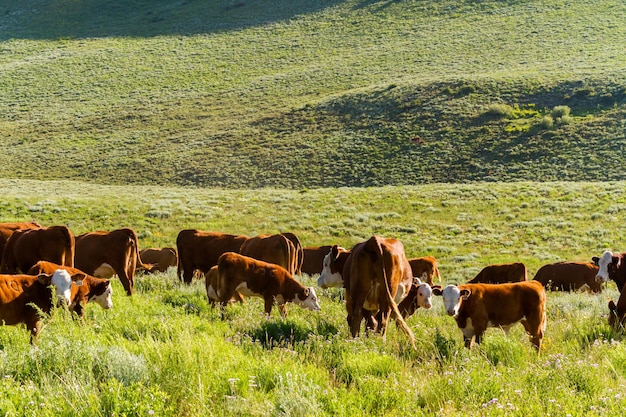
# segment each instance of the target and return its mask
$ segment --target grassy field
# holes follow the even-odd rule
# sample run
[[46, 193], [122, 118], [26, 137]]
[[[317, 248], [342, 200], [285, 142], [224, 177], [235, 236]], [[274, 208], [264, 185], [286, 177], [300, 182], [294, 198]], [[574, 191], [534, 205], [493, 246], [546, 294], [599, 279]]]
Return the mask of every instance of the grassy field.
[[[518, 325], [507, 338], [500, 330], [489, 330], [480, 349], [466, 350], [454, 320], [443, 314], [441, 300], [436, 298], [433, 308], [413, 315], [407, 322], [417, 336], [417, 349], [412, 351], [405, 336], [392, 325], [385, 343], [376, 335], [351, 340], [345, 321], [342, 290], [318, 290], [322, 311], [314, 313], [291, 306], [289, 318], [263, 318], [260, 299], [229, 307], [226, 321], [207, 305], [202, 281], [181, 287], [172, 268], [167, 273], [137, 277], [136, 295], [126, 297], [118, 280], [113, 280], [114, 306], [110, 311], [89, 304], [84, 321], [72, 320], [66, 312], [58, 309], [47, 319], [37, 347], [28, 346], [28, 333], [22, 328], [0, 328], [0, 413], [7, 415], [138, 416], [247, 416], [456, 415], [618, 415], [626, 404], [626, 350], [622, 334], [613, 332], [607, 325], [607, 299], [619, 296], [612, 283], [601, 295], [550, 293], [548, 299], [548, 327], [539, 358]], [[464, 282], [490, 262], [524, 261], [531, 277], [542, 264], [560, 260], [586, 260], [608, 248], [618, 251], [626, 245], [622, 214], [626, 207], [626, 183], [512, 183], [326, 189], [295, 191], [266, 189], [252, 191], [144, 186], [103, 186], [67, 181], [0, 180], [3, 197], [0, 210], [2, 220], [36, 220], [44, 224], [67, 224], [75, 232], [131, 226], [140, 234], [140, 247], [173, 245], [178, 231], [189, 227], [249, 234], [292, 230], [307, 245], [338, 243], [349, 246], [374, 234], [401, 238], [409, 256], [436, 255], [440, 263], [443, 284]], [[316, 277], [302, 276], [301, 280], [313, 286]]]
[[482, 1], [269, 1], [241, 2], [218, 0], [155, 1], [85, 0], [69, 3], [64, 0], [7, 0], [0, 9], [0, 136], [5, 147], [0, 157], [0, 177], [34, 179], [63, 178], [113, 184], [148, 184], [248, 188], [268, 187], [301, 189], [318, 187], [406, 185], [441, 182], [535, 180], [622, 180], [624, 171], [626, 75], [624, 70], [626, 35], [626, 6], [618, 0]]

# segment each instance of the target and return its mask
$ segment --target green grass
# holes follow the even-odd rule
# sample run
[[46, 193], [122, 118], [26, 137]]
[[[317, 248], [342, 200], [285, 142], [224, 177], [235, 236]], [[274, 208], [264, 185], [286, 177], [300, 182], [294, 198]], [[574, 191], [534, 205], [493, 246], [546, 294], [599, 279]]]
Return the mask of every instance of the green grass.
[[[262, 300], [254, 299], [229, 307], [225, 321], [207, 304], [202, 281], [188, 287], [179, 285], [174, 267], [165, 273], [137, 277], [135, 295], [126, 297], [118, 280], [113, 279], [114, 305], [110, 311], [89, 304], [84, 321], [72, 320], [66, 311], [57, 310], [47, 319], [37, 347], [29, 347], [27, 330], [17, 327], [0, 327], [0, 412], [9, 415], [135, 416], [146, 415], [174, 416], [237, 415], [273, 416], [428, 415], [614, 415], [625, 407], [626, 353], [623, 336], [607, 327], [607, 299], [619, 297], [613, 283], [601, 295], [549, 293], [548, 298], [548, 325], [541, 354], [538, 358], [521, 326], [514, 327], [508, 337], [496, 329], [488, 330], [481, 347], [468, 352], [453, 319], [443, 313], [440, 299], [436, 298], [432, 309], [419, 311], [407, 321], [416, 336], [416, 350], [412, 351], [404, 334], [391, 324], [385, 343], [377, 335], [352, 339], [347, 328], [341, 289], [318, 289], [322, 311], [315, 313], [291, 306], [285, 320], [275, 311], [270, 319], [263, 318]], [[290, 230], [307, 245], [338, 243], [348, 247], [372, 234], [400, 237], [409, 256], [435, 255], [439, 261], [444, 284], [466, 281], [488, 263], [525, 261], [531, 277], [542, 264], [560, 260], [587, 260], [607, 248], [618, 250], [626, 246], [622, 215], [626, 205], [625, 182], [440, 184], [400, 187], [320, 189], [304, 191], [282, 190], [226, 190], [148, 186], [105, 186], [67, 181], [0, 180], [3, 197], [0, 210], [2, 220], [36, 220], [44, 224], [68, 224], [74, 232], [130, 226], [140, 233], [140, 247], [173, 245], [178, 231], [189, 227], [248, 234]], [[315, 277], [302, 276], [301, 281], [314, 286]]]
[[[624, 171], [619, 149], [624, 148], [624, 113], [626, 85], [623, 69], [626, 26], [626, 8], [619, 0], [526, 2], [510, 1], [254, 1], [80, 1], [68, 6], [67, 1], [14, 0], [3, 3], [0, 30], [0, 135], [6, 148], [0, 157], [0, 177], [42, 179], [67, 178], [114, 184], [149, 184], [249, 188], [270, 187], [299, 189], [334, 186], [406, 185], [441, 182], [535, 180], [622, 180]], [[485, 115], [494, 103], [521, 109], [523, 113], [494, 119]], [[547, 123], [545, 118], [559, 105], [572, 109], [566, 123]], [[411, 141], [417, 136], [423, 139], [423, 146]]]

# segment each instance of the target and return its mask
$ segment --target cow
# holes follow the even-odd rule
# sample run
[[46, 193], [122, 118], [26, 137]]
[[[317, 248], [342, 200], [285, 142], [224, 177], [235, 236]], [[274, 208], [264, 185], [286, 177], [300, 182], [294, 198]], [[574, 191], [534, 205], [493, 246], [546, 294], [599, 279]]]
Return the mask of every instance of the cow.
[[542, 283], [547, 290], [556, 291], [571, 291], [586, 290], [592, 293], [602, 293], [602, 284], [595, 281], [595, 278], [599, 268], [591, 262], [558, 262], [544, 265], [538, 270], [533, 279]]
[[4, 222], [0, 224], [0, 264], [2, 259], [2, 255], [5, 246], [8, 240], [14, 231], [19, 230], [41, 228], [40, 224], [36, 222]]
[[626, 292], [621, 292], [617, 304], [613, 300], [609, 300], [608, 306], [609, 312], [608, 322], [611, 327], [616, 330], [623, 329], [626, 324]]
[[240, 248], [239, 253], [243, 255], [251, 257], [255, 259], [275, 264], [284, 267], [292, 276], [295, 272], [296, 258], [296, 250], [291, 240], [281, 234], [264, 234], [248, 238], [243, 242]]
[[303, 247], [300, 240], [294, 233], [288, 232], [282, 232], [281, 234], [291, 241], [294, 246], [295, 251], [294, 260], [294, 274], [298, 275], [302, 275], [302, 265], [304, 260], [304, 256]]
[[480, 344], [485, 330], [489, 327], [501, 327], [506, 333], [516, 322], [521, 322], [529, 335], [532, 344], [539, 352], [546, 327], [546, 293], [542, 284], [537, 281], [522, 281], [522, 282], [499, 284], [480, 284], [448, 285], [444, 290], [436, 289], [432, 292], [438, 296], [442, 296], [445, 310], [448, 315], [454, 317], [463, 334], [465, 345], [470, 350], [474, 336], [476, 344]]
[[301, 268], [301, 273], [305, 273], [311, 276], [317, 274], [321, 274], [323, 267], [323, 263], [325, 256], [331, 251], [332, 245], [325, 245], [323, 246], [311, 246], [303, 247], [303, 260]]
[[417, 277], [423, 282], [428, 284], [431, 286], [434, 284], [433, 277], [437, 277], [439, 283], [441, 280], [441, 276], [438, 268], [438, 264], [436, 259], [432, 256], [423, 256], [425, 257], [413, 258], [409, 259], [409, 263], [411, 267], [413, 277]]
[[505, 264], [495, 264], [486, 266], [472, 279], [467, 282], [467, 284], [486, 283], [491, 284], [495, 284], [517, 282], [527, 281], [527, 271], [526, 266], [522, 263], [509, 263]]
[[281, 266], [232, 252], [227, 252], [218, 259], [218, 276], [217, 295], [222, 305], [222, 318], [224, 309], [236, 292], [242, 295], [260, 297], [264, 299], [264, 312], [269, 317], [273, 305], [277, 304], [282, 316], [287, 316], [286, 303], [292, 302], [305, 309], [319, 311], [320, 307], [314, 288], [304, 286], [294, 278], [291, 273]]
[[[0, 275], [0, 323], [4, 325], [15, 325], [24, 323], [31, 334], [30, 339], [31, 345], [35, 342], [40, 332], [42, 319], [41, 312], [49, 314], [53, 306], [53, 299], [57, 305], [68, 305], [71, 300], [71, 294], [72, 280], [68, 272], [64, 270], [57, 270], [52, 275], [40, 274], [36, 276], [23, 274], [17, 275]], [[75, 285], [82, 285], [79, 280]], [[55, 287], [52, 293], [50, 286]]]
[[349, 258], [353, 252], [337, 245], [333, 245], [323, 258], [322, 261], [322, 269], [318, 278], [317, 285], [323, 289], [333, 287], [344, 287], [343, 273]]
[[[213, 307], [216, 303], [220, 301], [217, 295], [218, 279], [218, 266], [214, 265], [205, 275], [205, 284], [207, 295], [208, 303]], [[243, 303], [243, 297], [239, 293], [235, 291], [230, 301]]]
[[594, 264], [598, 266], [598, 271], [595, 280], [601, 283], [605, 283], [611, 280], [615, 281], [617, 288], [621, 293], [625, 283], [626, 283], [626, 262], [621, 261], [626, 257], [626, 253], [614, 253], [608, 250], [603, 253], [601, 257], [593, 257], [592, 260]]
[[75, 267], [89, 275], [102, 278], [109, 278], [117, 274], [128, 296], [132, 295], [134, 284], [134, 276], [137, 264], [141, 263], [138, 253], [138, 240], [136, 232], [128, 227], [111, 231], [97, 231], [85, 233], [76, 237], [76, 244]]
[[202, 274], [206, 274], [212, 267], [216, 265], [219, 258], [224, 252], [239, 252], [241, 246], [248, 236], [242, 235], [235, 235], [216, 232], [201, 231], [194, 229], [188, 229], [179, 232], [176, 243], [179, 257], [178, 262], [177, 275], [179, 280], [183, 281], [187, 284], [191, 284], [195, 271], [199, 270]]
[[407, 325], [398, 309], [398, 304], [406, 297], [413, 283], [412, 272], [404, 251], [404, 247], [400, 240], [373, 236], [371, 238], [354, 246], [343, 270], [347, 316], [347, 321], [352, 337], [356, 337], [360, 334], [361, 320], [366, 319], [366, 327], [371, 318], [364, 314], [364, 310], [372, 315], [379, 313], [379, 323], [372, 323], [385, 339], [388, 317], [395, 317], [396, 323], [408, 336], [413, 347], [415, 346], [413, 333]]
[[74, 267], [75, 243], [75, 238], [71, 231], [65, 226], [59, 225], [57, 226], [18, 230], [12, 233], [4, 248], [2, 263], [0, 267], [0, 272], [6, 274], [13, 274], [18, 272], [25, 273], [35, 264], [40, 260], [45, 260], [67, 266]]
[[104, 309], [109, 309], [113, 307], [112, 296], [113, 290], [108, 279], [99, 278], [89, 275], [78, 269], [57, 264], [46, 261], [38, 261], [27, 273], [28, 275], [51, 274], [60, 269], [67, 271], [70, 275], [74, 283], [79, 281], [83, 284], [79, 286], [75, 284], [71, 286], [71, 300], [69, 306], [70, 310], [75, 312], [80, 318], [84, 317], [84, 308], [88, 302], [94, 301]]
[[[175, 248], [168, 247], [162, 248], [150, 248], [141, 250], [139, 255], [141, 262], [151, 266], [146, 271], [153, 273], [156, 271], [162, 272], [166, 272], [169, 267], [176, 267], [178, 263], [178, 256]], [[139, 266], [137, 270], [141, 269]]]

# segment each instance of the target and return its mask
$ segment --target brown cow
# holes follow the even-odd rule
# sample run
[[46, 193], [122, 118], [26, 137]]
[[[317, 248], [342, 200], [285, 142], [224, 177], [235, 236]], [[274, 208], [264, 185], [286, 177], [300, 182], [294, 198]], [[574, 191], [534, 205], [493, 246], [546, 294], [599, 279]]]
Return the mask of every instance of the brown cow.
[[436, 258], [432, 256], [423, 256], [425, 257], [413, 258], [409, 259], [409, 263], [411, 267], [413, 276], [418, 278], [424, 283], [428, 283], [431, 287], [433, 284], [433, 277], [437, 277], [439, 283], [441, 280], [441, 276], [438, 268], [438, 264]]
[[280, 233], [291, 241], [294, 246], [295, 251], [294, 260], [294, 267], [293, 265], [294, 274], [298, 275], [302, 275], [302, 265], [304, 260], [304, 256], [303, 247], [299, 238], [293, 233], [287, 232]]
[[[139, 254], [142, 263], [152, 266], [145, 270], [152, 273], [156, 271], [162, 272], [166, 272], [169, 267], [176, 267], [178, 263], [178, 258], [176, 249], [169, 247], [162, 248], [150, 248], [141, 250]], [[141, 269], [139, 266], [137, 270]]]
[[293, 275], [295, 271], [296, 259], [295, 247], [291, 241], [282, 234], [275, 234], [273, 235], [265, 234], [252, 237], [243, 242], [239, 251], [240, 254], [281, 266], [286, 269], [289, 273]]
[[443, 296], [444, 307], [448, 315], [454, 317], [463, 334], [466, 348], [471, 348], [474, 335], [476, 343], [480, 344], [483, 334], [488, 327], [500, 327], [507, 332], [516, 322], [521, 322], [529, 335], [531, 342], [539, 351], [546, 326], [546, 293], [542, 284], [537, 281], [523, 281], [523, 282], [499, 284], [480, 284], [450, 285], [443, 289], [435, 289], [433, 294]]
[[407, 335], [414, 347], [414, 336], [398, 309], [397, 303], [407, 296], [413, 281], [412, 272], [404, 251], [404, 245], [398, 240], [374, 236], [366, 241], [354, 246], [343, 270], [343, 279], [346, 290], [346, 300], [347, 320], [353, 337], [357, 337], [360, 332], [361, 322], [365, 317], [367, 326], [368, 317], [363, 315], [363, 309], [374, 314], [380, 312], [380, 321], [376, 328], [385, 338], [387, 323], [390, 316], [394, 316], [397, 324]]
[[36, 222], [4, 222], [0, 224], [0, 264], [2, 259], [2, 255], [5, 246], [9, 238], [15, 230], [20, 230], [40, 228], [42, 226]]
[[527, 271], [526, 266], [522, 263], [509, 263], [507, 264], [499, 264], [489, 265], [485, 267], [472, 279], [467, 282], [467, 284], [486, 283], [495, 284], [527, 281]]
[[276, 303], [283, 316], [287, 316], [286, 303], [292, 302], [303, 308], [311, 310], [320, 310], [315, 290], [311, 287], [305, 287], [299, 282], [284, 268], [275, 264], [259, 260], [232, 252], [227, 252], [218, 259], [218, 277], [217, 294], [223, 309], [237, 292], [245, 296], [252, 296], [264, 298], [264, 311], [269, 317], [273, 305]]
[[24, 273], [40, 260], [45, 260], [62, 265], [70, 266], [74, 266], [75, 238], [71, 231], [65, 226], [53, 226], [49, 227], [31, 229], [17, 230], [13, 233], [7, 242], [4, 249], [2, 264], [0, 271], [3, 273]]
[[84, 317], [84, 309], [87, 302], [94, 301], [104, 309], [109, 309], [113, 306], [112, 299], [112, 288], [108, 279], [99, 278], [86, 274], [79, 269], [60, 265], [46, 261], [39, 261], [26, 274], [33, 275], [45, 274], [52, 275], [56, 270], [61, 269], [67, 271], [70, 275], [73, 282], [81, 281], [82, 285], [72, 285], [71, 290], [71, 295], [70, 310], [76, 312], [79, 317]]
[[138, 239], [134, 230], [126, 228], [109, 231], [96, 231], [83, 234], [76, 237], [76, 246], [75, 267], [90, 275], [102, 278], [109, 278], [117, 274], [127, 294], [132, 296], [136, 266], [140, 261], [138, 253]]
[[[220, 301], [217, 295], [218, 281], [219, 276], [218, 273], [218, 266], [214, 265], [205, 275], [205, 285], [207, 294], [207, 298], [210, 305], [213, 306]], [[232, 298], [231, 298], [230, 302], [237, 302], [243, 303], [243, 296], [235, 291]]]
[[200, 270], [204, 274], [208, 272], [212, 266], [216, 265], [219, 258], [224, 252], [239, 252], [241, 245], [249, 237], [244, 235], [236, 235], [188, 229], [180, 232], [177, 237], [178, 263], [177, 273], [179, 280], [184, 280], [185, 283], [190, 284], [196, 270]]
[[309, 246], [303, 248], [303, 260], [301, 268], [301, 273], [305, 273], [311, 276], [315, 274], [321, 274], [323, 267], [323, 263], [325, 256], [331, 251], [332, 245], [325, 245], [323, 246]]
[[[58, 270], [53, 275], [41, 274], [37, 276], [29, 275], [0, 275], [0, 323], [4, 325], [16, 325], [23, 322], [31, 333], [30, 344], [34, 343], [41, 329], [41, 312], [49, 314], [53, 306], [52, 300], [55, 299], [59, 305], [68, 305], [70, 301], [72, 281], [68, 271]], [[56, 296], [51, 291], [50, 286], [53, 286]], [[80, 285], [80, 281], [75, 284]]]
[[586, 290], [592, 293], [602, 293], [602, 284], [597, 282], [595, 278], [598, 272], [598, 267], [590, 262], [559, 262], [545, 265], [540, 268], [534, 277], [534, 280], [541, 282], [547, 290], [558, 291], [571, 291]]

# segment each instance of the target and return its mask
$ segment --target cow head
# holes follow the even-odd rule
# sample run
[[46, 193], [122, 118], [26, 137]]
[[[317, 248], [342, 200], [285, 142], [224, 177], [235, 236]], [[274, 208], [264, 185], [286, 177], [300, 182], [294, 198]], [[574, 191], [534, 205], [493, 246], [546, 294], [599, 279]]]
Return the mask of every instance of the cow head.
[[344, 249], [334, 245], [329, 252], [324, 258], [322, 271], [318, 279], [318, 286], [322, 288], [339, 287], [343, 287], [343, 282], [342, 271], [339, 271], [334, 264], [339, 252]]
[[611, 276], [615, 276], [617, 268], [620, 266], [620, 259], [618, 256], [614, 256], [612, 252], [607, 250], [602, 255], [599, 259], [598, 257], [593, 257], [592, 260], [599, 268], [597, 274], [595, 278], [596, 282], [604, 283], [609, 281], [611, 278]]
[[110, 279], [98, 284], [96, 288], [92, 291], [93, 293], [89, 299], [88, 302], [94, 301], [104, 309], [110, 309], [113, 305], [112, 298], [112, 294], [113, 290], [110, 283]]
[[[51, 278], [47, 279], [47, 278], [42, 278], [55, 288], [56, 292], [57, 302], [58, 305], [69, 305], [71, 302], [71, 293], [72, 279], [70, 275], [67, 271], [62, 269], [57, 269], [54, 273]], [[37, 277], [41, 282], [42, 275], [45, 277], [49, 277], [45, 274], [41, 274]], [[81, 286], [83, 282], [79, 280], [74, 283], [78, 286]]]
[[315, 291], [313, 287], [303, 288], [302, 294], [297, 294], [293, 301], [301, 307], [305, 309], [317, 311], [321, 310], [320, 306], [319, 306], [317, 297]]
[[438, 287], [433, 288], [433, 294], [439, 296], [443, 296], [443, 303], [447, 314], [456, 318], [459, 312], [460, 307], [463, 300], [467, 300], [471, 294], [471, 291], [467, 289], [461, 289], [454, 285], [448, 285], [445, 289], [441, 290], [441, 287], [437, 288]]
[[431, 287], [428, 283], [422, 283], [420, 279], [414, 276], [413, 285], [416, 292], [416, 300], [417, 306], [426, 309], [430, 309], [432, 306], [432, 302], [433, 288], [437, 288], [441, 289], [440, 286]]

